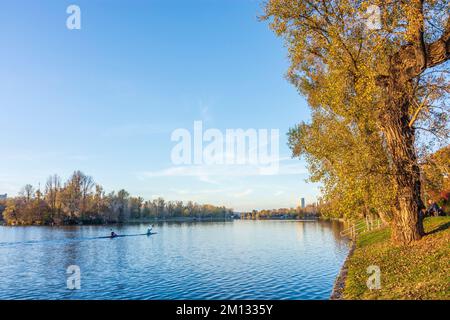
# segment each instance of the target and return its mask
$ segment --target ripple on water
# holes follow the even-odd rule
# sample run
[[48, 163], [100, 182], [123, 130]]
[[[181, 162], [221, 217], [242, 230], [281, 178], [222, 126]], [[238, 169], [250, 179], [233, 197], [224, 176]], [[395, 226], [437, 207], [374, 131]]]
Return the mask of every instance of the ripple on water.
[[[336, 237], [336, 225], [324, 222], [309, 223], [274, 221], [237, 221], [229, 223], [157, 224], [158, 235], [150, 237], [135, 237], [111, 239], [92, 239], [110, 232], [107, 227], [37, 228], [0, 228], [0, 299], [233, 299], [328, 299], [335, 279], [348, 251], [345, 240]], [[66, 287], [66, 267], [72, 263], [81, 267], [81, 290], [70, 291]], [[140, 225], [123, 226], [118, 231], [123, 234], [134, 234], [143, 232], [146, 226]]]

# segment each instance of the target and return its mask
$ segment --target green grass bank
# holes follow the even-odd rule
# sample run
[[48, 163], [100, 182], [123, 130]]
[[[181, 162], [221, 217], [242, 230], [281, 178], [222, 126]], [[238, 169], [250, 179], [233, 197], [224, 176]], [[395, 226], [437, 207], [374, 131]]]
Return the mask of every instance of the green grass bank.
[[[343, 292], [343, 299], [429, 299], [450, 300], [450, 217], [425, 218], [424, 225], [427, 235], [421, 240], [409, 245], [395, 245], [390, 242], [390, 229], [386, 228], [364, 234], [360, 236], [356, 243], [356, 247], [352, 255], [348, 259], [348, 271]], [[369, 265], [375, 265], [380, 267], [381, 277], [381, 288], [376, 290], [369, 290], [366, 284], [369, 275], [366, 270]]]

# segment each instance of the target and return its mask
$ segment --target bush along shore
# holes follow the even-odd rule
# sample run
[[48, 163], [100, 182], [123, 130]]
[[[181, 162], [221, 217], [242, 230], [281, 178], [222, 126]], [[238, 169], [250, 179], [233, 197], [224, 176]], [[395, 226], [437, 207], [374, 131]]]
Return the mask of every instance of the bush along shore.
[[117, 192], [106, 193], [101, 185], [95, 183], [93, 178], [79, 171], [75, 171], [66, 182], [62, 183], [60, 177], [56, 175], [50, 176], [46, 182], [44, 190], [27, 185], [20, 191], [19, 196], [0, 201], [0, 223], [10, 225], [60, 225], [83, 224], [100, 224], [153, 221], [185, 220], [196, 221], [234, 219], [233, 210], [225, 207], [206, 204], [201, 205], [191, 201], [184, 203], [180, 201], [166, 201], [160, 197], [151, 201], [146, 201], [141, 197], [133, 197], [126, 191], [122, 189]]
[[[354, 250], [350, 254], [337, 280], [331, 299], [390, 299], [450, 299], [449, 277], [450, 273], [450, 217], [432, 217], [424, 219], [424, 224], [426, 235], [420, 240], [407, 245], [394, 244], [390, 240], [391, 229], [388, 227], [360, 235], [356, 241]], [[367, 282], [371, 275], [366, 269], [371, 266], [379, 267], [380, 273], [380, 285], [378, 289], [369, 289]]]

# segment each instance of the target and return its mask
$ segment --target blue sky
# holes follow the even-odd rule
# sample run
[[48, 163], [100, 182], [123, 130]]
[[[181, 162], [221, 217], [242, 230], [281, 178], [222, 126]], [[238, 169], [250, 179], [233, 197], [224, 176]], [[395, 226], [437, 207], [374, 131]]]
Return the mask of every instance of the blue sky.
[[[261, 1], [239, 0], [198, 0], [102, 1], [98, 0], [44, 1], [2, 0], [0, 15], [0, 38], [2, 42], [0, 53], [0, 114], [1, 120], [0, 193], [16, 194], [25, 183], [44, 184], [48, 175], [58, 172], [65, 180], [75, 168], [92, 176], [109, 191], [124, 188], [134, 195], [140, 195], [149, 200], [160, 195], [169, 200], [188, 200], [227, 206], [240, 210], [297, 206], [303, 195], [309, 203], [317, 197], [317, 186], [304, 182], [308, 175], [303, 161], [289, 159], [286, 134], [288, 128], [310, 117], [305, 101], [284, 77], [288, 64], [286, 49], [281, 40], [270, 31], [266, 23], [258, 21], [262, 6]], [[200, 174], [177, 174], [170, 156], [175, 143], [170, 140], [171, 133], [179, 127], [192, 131], [195, 120], [202, 120], [204, 128], [231, 129], [280, 129], [280, 172], [274, 175], [247, 174], [244, 168], [236, 171], [225, 166], [218, 171], [204, 166]], [[81, 30], [66, 29], [67, 6], [76, 3], [81, 9]]]

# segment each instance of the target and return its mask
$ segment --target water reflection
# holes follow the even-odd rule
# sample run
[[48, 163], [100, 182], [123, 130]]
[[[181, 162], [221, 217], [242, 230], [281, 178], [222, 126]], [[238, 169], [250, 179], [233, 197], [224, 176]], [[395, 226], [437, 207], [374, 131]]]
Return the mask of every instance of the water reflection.
[[[335, 221], [228, 221], [224, 222], [164, 222], [154, 223], [158, 235], [128, 237], [112, 239], [98, 239], [111, 231], [109, 226], [34, 227], [0, 227], [0, 299], [328, 299], [335, 278], [345, 258], [348, 249], [346, 240], [340, 237], [341, 224]], [[82, 273], [82, 290], [70, 291], [66, 289], [66, 268], [70, 265], [79, 265]], [[118, 234], [137, 234], [146, 232], [148, 225], [135, 224], [113, 227]]]

